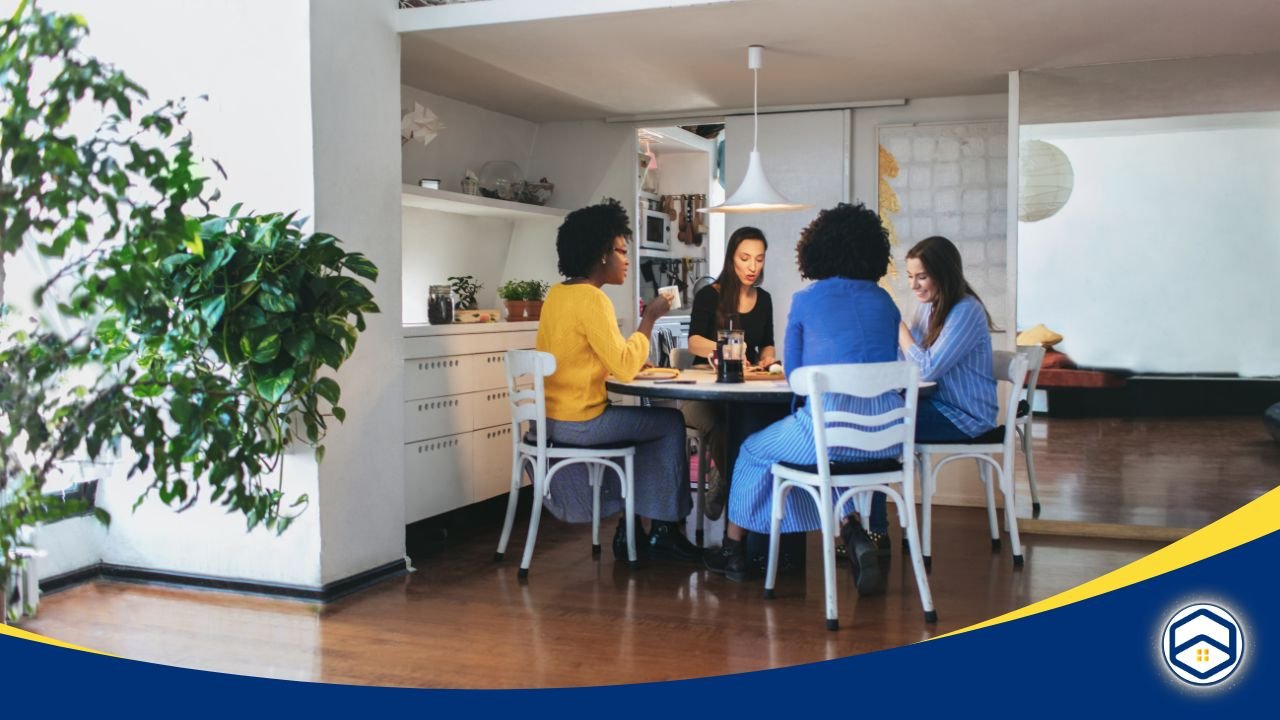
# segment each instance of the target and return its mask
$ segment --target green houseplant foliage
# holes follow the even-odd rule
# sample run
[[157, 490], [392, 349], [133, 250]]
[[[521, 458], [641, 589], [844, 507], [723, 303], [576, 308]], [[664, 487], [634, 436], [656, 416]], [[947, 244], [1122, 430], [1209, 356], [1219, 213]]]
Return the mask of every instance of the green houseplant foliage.
[[[85, 511], [85, 504], [44, 494], [46, 481], [75, 462], [128, 463], [129, 476], [142, 475], [148, 482], [137, 503], [152, 494], [182, 510], [201, 496], [243, 515], [248, 526], [283, 532], [308, 502], [305, 496], [286, 499], [276, 472], [290, 443], [305, 440], [323, 458], [322, 440], [329, 418], [344, 419], [338, 383], [322, 373], [339, 367], [352, 353], [366, 313], [378, 311], [366, 282], [376, 280], [377, 268], [360, 253], [347, 253], [330, 234], [302, 234], [303, 222], [281, 213], [212, 215], [206, 212], [216, 198], [183, 124], [185, 107], [172, 101], [146, 114], [134, 113], [147, 94], [122, 73], [78, 52], [87, 30], [79, 16], [42, 13], [33, 3], [22, 2], [0, 28], [0, 247], [7, 258], [25, 246], [55, 260], [59, 271], [33, 298], [41, 317], [24, 319], [9, 314], [0, 355], [0, 454], [0, 587], [20, 566], [26, 528]], [[88, 105], [106, 118], [95, 132], [78, 137], [66, 128], [73, 107]], [[196, 205], [207, 209], [203, 216], [187, 214]], [[38, 88], [33, 77], [49, 78]]]
[[508, 280], [500, 286], [497, 292], [499, 298], [505, 301], [517, 301], [524, 300], [524, 282], [515, 280]]
[[536, 280], [529, 280], [521, 283], [522, 295], [522, 299], [529, 301], [542, 301], [550, 287], [549, 283]]
[[452, 276], [448, 278], [451, 288], [458, 298], [457, 309], [468, 310], [476, 310], [477, 302], [476, 295], [483, 286], [472, 275]]

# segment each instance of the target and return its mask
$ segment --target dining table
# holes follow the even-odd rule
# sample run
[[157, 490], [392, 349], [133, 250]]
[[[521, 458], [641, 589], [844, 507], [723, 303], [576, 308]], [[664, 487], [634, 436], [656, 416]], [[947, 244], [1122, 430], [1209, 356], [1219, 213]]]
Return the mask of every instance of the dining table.
[[[796, 398], [783, 374], [771, 376], [757, 372], [747, 374], [748, 379], [741, 382], [719, 382], [713, 369], [695, 366], [672, 375], [675, 371], [653, 371], [626, 382], [610, 376], [606, 381], [606, 389], [613, 394], [653, 399], [715, 402], [720, 406], [726, 432], [726, 467], [720, 469], [723, 479], [731, 484], [732, 472], [742, 445], [750, 435], [787, 416], [797, 407]], [[783, 555], [792, 555], [794, 561], [803, 564], [803, 546], [801, 533], [784, 534]], [[756, 533], [748, 533], [749, 553], [752, 546], [767, 548], [767, 535], [753, 537]], [[935, 389], [935, 382], [920, 382], [920, 396], [926, 396]], [[703, 539], [699, 530], [697, 539], [700, 546]], [[787, 542], [787, 535], [792, 535], [791, 542]]]

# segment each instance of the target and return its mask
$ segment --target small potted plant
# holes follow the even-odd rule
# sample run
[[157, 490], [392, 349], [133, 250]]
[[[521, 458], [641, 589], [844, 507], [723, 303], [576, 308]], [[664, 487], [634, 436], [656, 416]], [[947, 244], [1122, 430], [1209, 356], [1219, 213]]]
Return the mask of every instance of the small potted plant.
[[524, 282], [515, 280], [508, 280], [498, 289], [497, 293], [507, 310], [507, 321], [520, 321], [524, 319], [526, 310]]
[[544, 298], [549, 288], [549, 283], [537, 280], [529, 280], [522, 283], [525, 303], [525, 320], [539, 320]]
[[498, 290], [498, 296], [503, 300], [507, 310], [507, 321], [539, 320], [543, 299], [550, 286], [547, 282], [535, 280], [508, 280]]
[[457, 298], [456, 309], [461, 310], [477, 310], [477, 293], [483, 286], [472, 275], [452, 276], [448, 278], [452, 289]]

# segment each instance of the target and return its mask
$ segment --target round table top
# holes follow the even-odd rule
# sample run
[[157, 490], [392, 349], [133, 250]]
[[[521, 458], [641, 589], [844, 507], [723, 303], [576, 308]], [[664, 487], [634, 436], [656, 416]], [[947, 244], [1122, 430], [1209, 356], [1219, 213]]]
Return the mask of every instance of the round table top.
[[790, 403], [793, 395], [785, 377], [779, 375], [778, 380], [755, 380], [738, 383], [717, 383], [715, 372], [709, 369], [693, 368], [681, 372], [674, 381], [663, 378], [648, 380], [637, 379], [630, 382], [622, 382], [614, 377], [606, 380], [606, 390], [619, 394], [656, 398], [729, 402], [774, 403]]
[[[717, 383], [715, 372], [708, 368], [692, 368], [680, 372], [679, 378], [637, 379], [626, 383], [612, 377], [606, 379], [606, 390], [617, 394], [668, 399], [755, 403], [791, 403], [793, 394], [786, 379], [780, 375], [777, 380], [753, 380], [740, 383]], [[923, 380], [920, 384], [920, 395], [925, 396], [931, 393], [937, 383]]]

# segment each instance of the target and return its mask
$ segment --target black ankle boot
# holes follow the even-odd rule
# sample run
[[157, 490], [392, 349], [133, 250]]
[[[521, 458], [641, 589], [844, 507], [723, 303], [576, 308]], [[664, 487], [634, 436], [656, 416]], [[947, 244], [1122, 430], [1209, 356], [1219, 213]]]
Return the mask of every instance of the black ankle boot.
[[878, 595], [884, 593], [885, 576], [880, 565], [877, 546], [858, 521], [852, 520], [842, 528], [841, 533], [848, 552], [856, 588], [860, 596]]
[[[627, 547], [626, 529], [625, 518], [618, 523], [612, 543], [613, 553], [616, 560], [624, 562], [629, 562]], [[649, 538], [637, 517], [635, 523], [635, 541], [638, 561], [646, 558]]]
[[677, 523], [665, 521], [652, 521], [652, 528], [647, 544], [649, 557], [656, 559], [670, 560], [681, 562], [697, 563], [701, 561], [702, 553], [700, 549], [686, 538], [682, 529]]
[[703, 556], [703, 561], [706, 568], [712, 572], [723, 575], [733, 582], [745, 582], [750, 575], [745, 552], [745, 543], [725, 537], [722, 546], [716, 549], [706, 551]]

